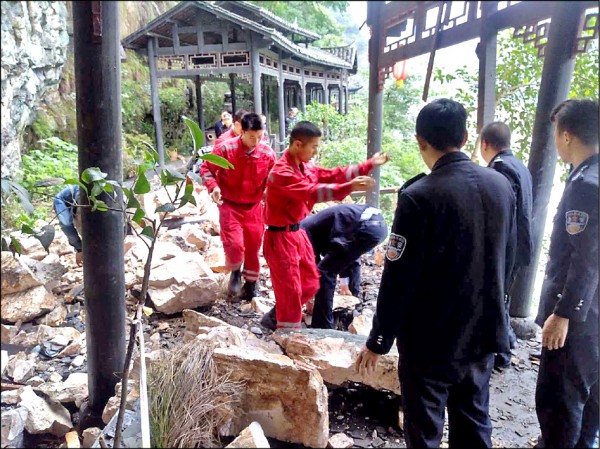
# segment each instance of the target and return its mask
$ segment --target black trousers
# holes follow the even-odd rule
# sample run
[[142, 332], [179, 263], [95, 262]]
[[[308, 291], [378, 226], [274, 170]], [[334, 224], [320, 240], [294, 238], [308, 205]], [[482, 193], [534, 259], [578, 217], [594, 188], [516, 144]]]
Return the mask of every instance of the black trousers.
[[352, 293], [357, 296], [360, 284], [360, 256], [370, 250], [385, 238], [387, 231], [387, 225], [381, 215], [374, 215], [371, 219], [363, 221], [356, 233], [353, 243], [346, 247], [331, 245], [321, 259], [320, 255], [324, 252], [319, 248], [314, 248], [317, 260], [317, 266], [320, 273], [320, 288], [315, 297], [311, 327], [316, 328], [333, 329], [333, 299], [337, 275], [342, 273], [349, 276], [351, 281], [349, 287]]
[[488, 354], [475, 361], [439, 365], [426, 365], [401, 354], [398, 365], [404, 420], [404, 431], [407, 447], [422, 448], [439, 447], [442, 438], [446, 407], [448, 411], [449, 429], [449, 447], [464, 448], [472, 448], [491, 447], [492, 424], [489, 415], [489, 384], [494, 362], [494, 354]]
[[592, 448], [599, 429], [599, 347], [597, 335], [589, 336], [568, 335], [565, 346], [557, 350], [542, 349], [542, 353], [536, 389], [536, 410], [541, 430], [541, 437], [537, 447], [552, 448], [556, 447], [571, 448]]

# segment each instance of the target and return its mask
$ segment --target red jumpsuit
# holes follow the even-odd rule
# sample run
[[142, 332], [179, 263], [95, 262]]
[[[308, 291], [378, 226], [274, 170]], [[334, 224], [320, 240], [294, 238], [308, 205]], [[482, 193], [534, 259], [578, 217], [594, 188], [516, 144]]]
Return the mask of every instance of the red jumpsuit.
[[234, 165], [235, 169], [223, 169], [207, 161], [200, 166], [200, 174], [210, 194], [217, 185], [221, 190], [223, 204], [219, 206], [221, 237], [226, 257], [226, 267], [231, 270], [237, 270], [243, 265], [243, 275], [246, 281], [252, 282], [258, 280], [260, 269], [259, 252], [264, 232], [263, 209], [262, 202], [268, 175], [276, 160], [275, 152], [261, 141], [251, 153], [247, 153], [239, 136], [214, 146], [212, 153], [224, 157]]
[[319, 275], [312, 246], [305, 231], [294, 226], [290, 230], [290, 225], [296, 225], [310, 213], [315, 203], [334, 200], [341, 200], [352, 192], [350, 180], [360, 175], [367, 175], [373, 168], [372, 162], [367, 161], [357, 165], [332, 169], [320, 168], [311, 163], [302, 163], [297, 166], [287, 150], [275, 165], [268, 177], [265, 214], [265, 222], [268, 226], [285, 227], [287, 231], [267, 230], [263, 247], [263, 252], [269, 267], [276, 300], [277, 328], [300, 328], [302, 316], [301, 309], [304, 304], [315, 295], [319, 288]]

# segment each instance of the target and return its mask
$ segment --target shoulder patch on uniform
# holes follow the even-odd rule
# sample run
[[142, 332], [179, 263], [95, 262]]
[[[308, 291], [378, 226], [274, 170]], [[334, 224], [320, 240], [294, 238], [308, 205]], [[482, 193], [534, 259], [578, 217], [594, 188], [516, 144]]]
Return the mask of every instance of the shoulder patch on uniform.
[[386, 252], [386, 258], [390, 261], [396, 261], [401, 257], [406, 246], [407, 241], [405, 237], [397, 234], [391, 233]]
[[566, 231], [571, 235], [575, 235], [580, 233], [584, 231], [587, 225], [589, 219], [589, 215], [585, 212], [575, 210], [571, 210], [566, 212]]

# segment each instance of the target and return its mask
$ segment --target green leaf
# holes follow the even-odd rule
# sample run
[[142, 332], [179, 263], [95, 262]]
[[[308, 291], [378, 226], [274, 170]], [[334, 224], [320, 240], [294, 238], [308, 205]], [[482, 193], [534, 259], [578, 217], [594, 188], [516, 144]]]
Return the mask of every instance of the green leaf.
[[154, 240], [155, 237], [154, 234], [152, 227], [148, 225], [149, 226], [144, 227], [141, 233], [141, 235], [143, 235], [147, 237], [151, 240]]
[[201, 148], [204, 143], [204, 136], [198, 124], [186, 116], [182, 116], [182, 118], [188, 127], [193, 140], [194, 144], [193, 152], [195, 153], [199, 148]]
[[99, 183], [95, 182], [92, 187], [91, 195], [92, 197], [96, 197], [102, 193], [103, 189], [102, 190], [102, 185]]
[[82, 181], [88, 184], [93, 182], [102, 180], [107, 177], [107, 173], [103, 173], [98, 167], [89, 167], [84, 170], [81, 176]]
[[188, 179], [186, 179], [186, 184], [184, 192], [184, 195], [191, 195], [194, 189], [194, 185], [190, 178], [188, 176]]
[[69, 178], [64, 181], [65, 184], [70, 185], [78, 185], [83, 189], [86, 194], [87, 196], [88, 194], [88, 190], [86, 186], [81, 182], [77, 179], [73, 178]]
[[197, 205], [195, 197], [191, 194], [187, 195], [187, 194], [182, 197], [182, 200], [178, 208], [180, 208], [182, 207], [189, 202], [195, 206]]
[[185, 175], [182, 174], [177, 171], [170, 168], [171, 167], [166, 167], [160, 172], [161, 177], [161, 181], [162, 185], [173, 185], [178, 183], [186, 179]]
[[201, 159], [209, 162], [222, 168], [228, 169], [230, 168], [234, 168], [233, 164], [226, 159], [220, 156], [210, 153], [209, 154], [201, 155], [198, 157]]
[[175, 207], [173, 203], [166, 203], [156, 208], [155, 212], [171, 212], [175, 211]]
[[132, 194], [131, 195], [127, 195], [128, 199], [126, 209], [135, 208], [140, 208], [141, 206], [139, 202], [136, 197]]
[[37, 232], [28, 225], [26, 224], [22, 224], [21, 227], [21, 232], [26, 234], [35, 235]]
[[55, 230], [54, 226], [50, 225], [45, 225], [42, 229], [40, 233], [36, 234], [35, 236], [40, 242], [48, 254], [49, 252], [49, 248], [54, 238], [55, 234]]
[[95, 204], [95, 209], [99, 211], [105, 211], [109, 210], [109, 208], [107, 204], [103, 201], [101, 200], [97, 200]]
[[141, 226], [141, 222], [144, 217], [145, 217], [145, 213], [143, 209], [139, 208], [135, 211], [135, 212], [133, 216], [132, 221]]
[[146, 160], [152, 161], [153, 163], [152, 167], [151, 168], [156, 164], [157, 164], [159, 160], [159, 156], [158, 153], [151, 144], [145, 141], [141, 142], [147, 147], [145, 150]]
[[14, 257], [15, 252], [16, 253], [21, 254], [23, 253], [23, 249], [21, 244], [19, 240], [14, 237], [11, 237], [11, 240], [9, 245], [9, 249], [12, 253]]
[[144, 173], [143, 172], [138, 174], [138, 178], [133, 188], [134, 193], [139, 194], [144, 194], [150, 192], [151, 189], [150, 184], [146, 177]]

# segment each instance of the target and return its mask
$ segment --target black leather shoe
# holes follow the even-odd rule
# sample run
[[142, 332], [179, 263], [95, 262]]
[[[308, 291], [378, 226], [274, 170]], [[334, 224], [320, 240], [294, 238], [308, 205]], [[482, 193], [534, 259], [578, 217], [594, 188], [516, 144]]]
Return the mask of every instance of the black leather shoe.
[[238, 269], [231, 272], [229, 281], [228, 290], [228, 295], [231, 297], [236, 297], [240, 293], [241, 289], [241, 270]]
[[274, 306], [270, 311], [263, 315], [263, 316], [260, 321], [260, 324], [264, 327], [270, 330], [275, 331], [277, 327], [276, 312], [276, 310]]
[[243, 286], [242, 289], [240, 297], [241, 300], [251, 301], [256, 295], [256, 281], [250, 282], [251, 281], [246, 281]]

